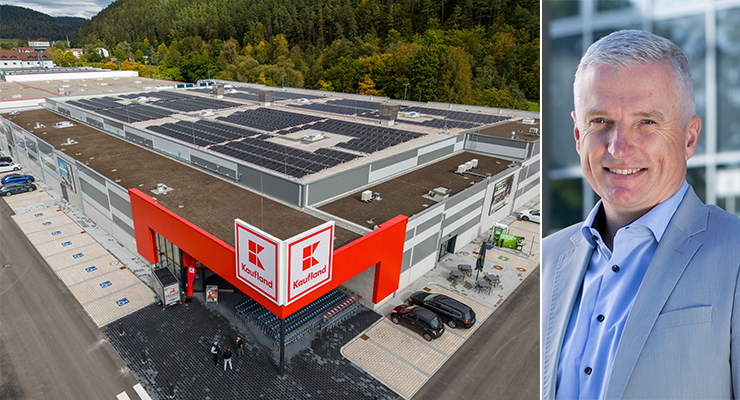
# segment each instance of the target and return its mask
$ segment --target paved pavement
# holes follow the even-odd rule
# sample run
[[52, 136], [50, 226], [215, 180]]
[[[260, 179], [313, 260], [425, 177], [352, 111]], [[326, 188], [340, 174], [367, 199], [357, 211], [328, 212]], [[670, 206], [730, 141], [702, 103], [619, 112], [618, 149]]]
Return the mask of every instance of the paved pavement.
[[[532, 254], [494, 248], [487, 252], [484, 274], [494, 273], [500, 276], [501, 284], [490, 292], [477, 290], [475, 273], [461, 281], [451, 281], [448, 274], [460, 264], [474, 265], [480, 243], [488, 232], [455, 254], [448, 255], [432, 270], [382, 307], [379, 314], [366, 310], [321, 336], [309, 335], [289, 348], [285, 378], [278, 377], [276, 350], [257, 333], [229, 316], [230, 307], [215, 307], [197, 302], [172, 307], [166, 310], [150, 305], [114, 321], [100, 319], [106, 344], [112, 344], [127, 367], [131, 369], [152, 398], [169, 398], [172, 391], [179, 398], [258, 398], [385, 399], [406, 398], [441, 398], [434, 396], [413, 395], [422, 388], [448, 378], [434, 373], [452, 362], [456, 350], [461, 351], [472, 341], [492, 343], [486, 335], [480, 335], [476, 330], [490, 332], [493, 318], [487, 320], [531, 273], [538, 270], [539, 256], [535, 250]], [[448, 330], [436, 350], [419, 346], [429, 346], [382, 318], [415, 291], [425, 287], [464, 300], [475, 307], [479, 323], [471, 330]], [[33, 224], [35, 214], [56, 213], [66, 215], [144, 281], [149, 281], [146, 265], [119, 245], [88, 219], [52, 192], [53, 199], [28, 200], [17, 204], [16, 213], [26, 215], [15, 218], [18, 225]], [[235, 360], [233, 373], [214, 366], [208, 352], [213, 339], [232, 344], [238, 334], [247, 341], [247, 353], [243, 360]], [[400, 353], [427, 361], [434, 359], [429, 364], [409, 369], [405, 362], [396, 371], [403, 384], [392, 381], [358, 359], [369, 359], [377, 365], [388, 367], [399, 360]], [[386, 333], [374, 337], [371, 341], [394, 354], [356, 351], [347, 359], [340, 350], [360, 340], [376, 327]], [[518, 332], [507, 330], [504, 334], [526, 354], [507, 354], [515, 361], [521, 358], [531, 360], [533, 352], [538, 354], [537, 335], [517, 338]], [[516, 220], [512, 217], [507, 220], [511, 232], [532, 238], [531, 248], [539, 249], [539, 225]], [[534, 389], [517, 392], [507, 398], [534, 398], [529, 394], [538, 393], [538, 356], [534, 356], [534, 363], [529, 362], [520, 369]], [[489, 377], [489, 368], [473, 370], [462, 365], [456, 372], [485, 383], [474, 390], [505, 386], [500, 379]], [[538, 312], [538, 301], [519, 301]], [[28, 231], [29, 237], [41, 236], [45, 234]], [[84, 304], [83, 293], [76, 298]], [[539, 296], [530, 290], [527, 297]], [[42, 241], [36, 248], [45, 248]], [[86, 238], [81, 244], [90, 245]], [[88, 321], [88, 328], [95, 325]], [[411, 378], [415, 373], [420, 379]], [[528, 205], [536, 207], [536, 201]]]
[[121, 393], [131, 399], [147, 399], [138, 395], [135, 388], [138, 381], [104, 337], [72, 294], [35, 249], [10, 217], [11, 211], [4, 201], [0, 201], [0, 308], [0, 399], [115, 399]]

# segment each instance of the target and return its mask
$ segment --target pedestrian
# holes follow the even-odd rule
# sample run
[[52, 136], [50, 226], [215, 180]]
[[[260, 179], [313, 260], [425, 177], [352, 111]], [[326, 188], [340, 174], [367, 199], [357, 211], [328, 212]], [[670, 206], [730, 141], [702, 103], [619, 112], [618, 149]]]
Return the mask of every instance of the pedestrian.
[[218, 341], [214, 341], [214, 342], [211, 349], [211, 353], [213, 357], [214, 365], [218, 365], [218, 356], [220, 349], [218, 343]]
[[228, 346], [223, 356], [224, 358], [224, 372], [226, 369], [227, 363], [231, 369], [233, 370], [232, 362], [231, 360], [232, 354], [229, 347]]
[[241, 357], [243, 353], [243, 341], [240, 336], [238, 336], [236, 341], [237, 351], [238, 356]]

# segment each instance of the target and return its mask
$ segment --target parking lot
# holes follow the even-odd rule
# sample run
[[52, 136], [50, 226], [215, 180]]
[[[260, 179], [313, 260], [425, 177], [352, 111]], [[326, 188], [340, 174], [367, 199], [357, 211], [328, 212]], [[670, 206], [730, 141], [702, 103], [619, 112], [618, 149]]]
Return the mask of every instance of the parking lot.
[[[454, 254], [449, 254], [442, 259], [435, 268], [396, 296], [378, 311], [386, 316], [342, 348], [342, 354], [355, 364], [409, 400], [483, 323], [539, 264], [539, 224], [517, 220], [512, 216], [502, 223], [509, 225], [509, 233], [527, 238], [527, 244], [523, 251], [493, 247], [487, 250], [483, 272], [477, 275], [476, 271], [460, 280], [452, 280], [449, 272], [458, 270], [458, 265], [465, 264], [474, 266], [482, 240], [488, 237], [490, 230]], [[388, 317], [394, 307], [407, 301], [409, 295], [420, 290], [444, 294], [468, 305], [475, 311], [477, 323], [469, 329], [452, 329], [446, 326], [443, 334], [438, 338], [429, 342], [423, 339], [420, 334], [401, 325], [394, 325]], [[489, 291], [479, 289], [475, 283], [487, 274], [499, 275], [501, 283]], [[539, 209], [539, 204], [534, 202], [525, 206]]]

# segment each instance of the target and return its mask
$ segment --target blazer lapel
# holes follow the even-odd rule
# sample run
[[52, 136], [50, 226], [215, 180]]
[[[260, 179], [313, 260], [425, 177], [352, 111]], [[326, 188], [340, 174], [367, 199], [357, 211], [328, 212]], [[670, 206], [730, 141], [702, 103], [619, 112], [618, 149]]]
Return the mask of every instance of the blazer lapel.
[[569, 238], [575, 247], [571, 250], [564, 253], [558, 259], [552, 287], [552, 295], [549, 301], [547, 324], [547, 336], [544, 340], [543, 346], [543, 398], [554, 398], [558, 364], [563, 342], [575, 301], [580, 290], [586, 270], [589, 264], [593, 249], [583, 236], [579, 229]]
[[610, 399], [617, 399], [622, 397], [641, 352], [656, 321], [681, 276], [702, 243], [690, 237], [706, 229], [708, 212], [690, 187], [668, 226], [649, 265], [625, 325], [616, 354], [605, 398]]

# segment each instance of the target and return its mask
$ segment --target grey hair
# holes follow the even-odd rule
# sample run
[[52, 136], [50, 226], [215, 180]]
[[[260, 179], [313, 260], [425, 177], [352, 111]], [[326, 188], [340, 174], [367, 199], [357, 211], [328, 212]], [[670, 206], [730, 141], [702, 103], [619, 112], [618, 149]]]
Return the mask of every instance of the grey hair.
[[600, 39], [591, 45], [581, 59], [575, 75], [574, 88], [574, 100], [577, 107], [582, 83], [581, 78], [585, 70], [592, 66], [603, 65], [618, 69], [652, 63], [666, 63], [670, 65], [675, 75], [675, 93], [680, 114], [680, 126], [683, 130], [690, 120], [696, 115], [693, 88], [693, 82], [688, 62], [683, 52], [674, 43], [667, 39], [649, 32], [638, 30], [621, 30], [612, 33]]

